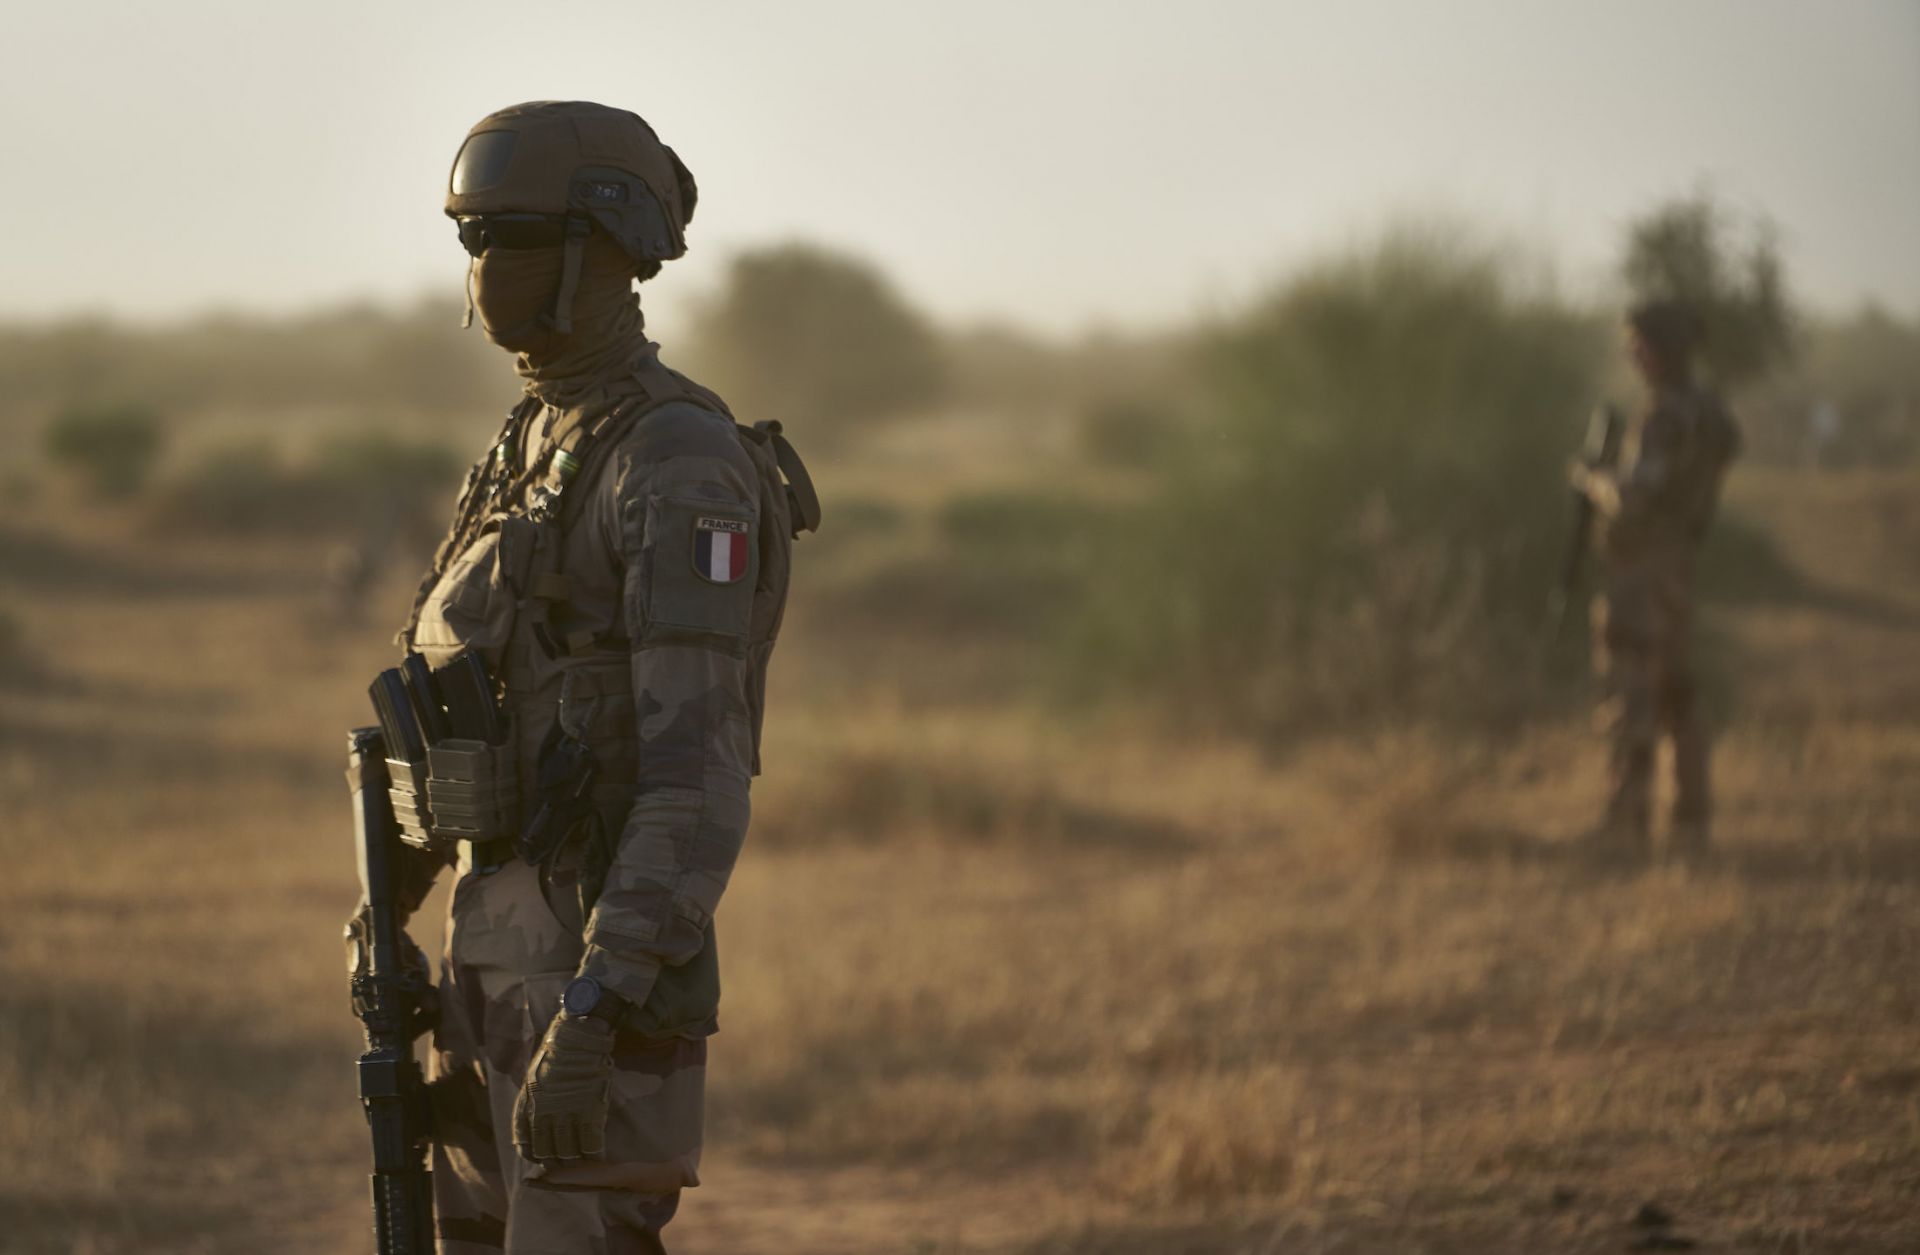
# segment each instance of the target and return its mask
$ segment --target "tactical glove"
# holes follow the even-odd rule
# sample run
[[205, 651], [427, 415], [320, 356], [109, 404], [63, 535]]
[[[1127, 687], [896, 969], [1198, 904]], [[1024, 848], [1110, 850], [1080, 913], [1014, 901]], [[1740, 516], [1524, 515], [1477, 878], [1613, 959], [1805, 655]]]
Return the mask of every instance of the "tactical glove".
[[[343, 939], [346, 945], [347, 973], [353, 977], [364, 977], [368, 971], [372, 929], [368, 913], [369, 908], [363, 902], [343, 927]], [[430, 987], [432, 983], [432, 967], [424, 951], [403, 933], [401, 939], [405, 944], [400, 956], [405, 971]]]
[[514, 1142], [521, 1155], [530, 1159], [571, 1159], [602, 1154], [609, 1107], [615, 1031], [599, 1018], [562, 1015], [555, 1018], [531, 1064], [514, 1107]]

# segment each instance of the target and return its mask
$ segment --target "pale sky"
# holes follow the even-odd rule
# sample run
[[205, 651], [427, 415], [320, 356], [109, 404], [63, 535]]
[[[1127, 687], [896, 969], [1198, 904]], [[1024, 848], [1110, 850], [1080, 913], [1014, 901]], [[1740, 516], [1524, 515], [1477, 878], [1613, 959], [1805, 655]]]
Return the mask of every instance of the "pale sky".
[[968, 0], [700, 0], [546, 3], [330, 0], [320, 3], [5, 1], [0, 143], [0, 319], [92, 312], [144, 319], [457, 290], [465, 258], [439, 209], [449, 163], [469, 125], [496, 107], [531, 98], [589, 98], [637, 110], [682, 154], [702, 185], [690, 254], [646, 290], [656, 323], [718, 277], [732, 248], [797, 236], [847, 246], [881, 263], [913, 297], [948, 319], [1009, 319], [1053, 330], [1173, 322], [1239, 298], [1267, 278], [1411, 212], [1448, 211], [1544, 248], [1576, 287], [1601, 281], [1625, 221], [1654, 201], [1702, 186], [1776, 218], [1795, 285], [1817, 305], [1839, 308], [1869, 297], [1920, 313], [1920, 0], [1265, 0]]

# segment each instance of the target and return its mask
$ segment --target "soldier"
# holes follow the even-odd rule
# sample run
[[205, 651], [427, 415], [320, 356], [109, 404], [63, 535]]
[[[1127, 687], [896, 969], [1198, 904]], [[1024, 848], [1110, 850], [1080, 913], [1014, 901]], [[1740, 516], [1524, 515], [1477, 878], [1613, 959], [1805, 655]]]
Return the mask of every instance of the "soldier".
[[1596, 839], [1606, 853], [1642, 860], [1648, 853], [1653, 767], [1662, 732], [1673, 740], [1676, 784], [1668, 846], [1677, 856], [1698, 857], [1707, 850], [1710, 813], [1708, 737], [1701, 723], [1689, 657], [1696, 553], [1717, 506], [1722, 480], [1740, 445], [1739, 431], [1721, 398], [1694, 378], [1700, 326], [1692, 311], [1680, 302], [1663, 300], [1639, 304], [1626, 318], [1629, 352], [1648, 389], [1649, 403], [1628, 433], [1622, 468], [1617, 471], [1575, 465], [1573, 485], [1590, 499], [1597, 515], [1605, 584], [1593, 603], [1597, 666], [1603, 681], [1611, 743], [1610, 797]]
[[817, 500], [776, 424], [740, 428], [719, 397], [664, 366], [645, 334], [635, 286], [682, 253], [697, 194], [690, 171], [638, 115], [588, 102], [541, 102], [501, 110], [473, 127], [452, 166], [446, 208], [469, 255], [469, 305], [491, 341], [515, 354], [525, 392], [487, 455], [477, 463], [401, 638], [435, 667], [476, 654], [492, 674], [509, 731], [486, 780], [464, 786], [503, 816], [493, 829], [464, 818], [454, 839], [438, 826], [461, 802], [430, 777], [405, 898], [416, 909], [440, 866], [456, 864], [433, 1050], [434, 1192], [442, 1253], [654, 1253], [683, 1188], [699, 1184], [704, 1064], [719, 994], [712, 919], [748, 828], [748, 779], [756, 772], [768, 661], [783, 613], [792, 538], [817, 524]]

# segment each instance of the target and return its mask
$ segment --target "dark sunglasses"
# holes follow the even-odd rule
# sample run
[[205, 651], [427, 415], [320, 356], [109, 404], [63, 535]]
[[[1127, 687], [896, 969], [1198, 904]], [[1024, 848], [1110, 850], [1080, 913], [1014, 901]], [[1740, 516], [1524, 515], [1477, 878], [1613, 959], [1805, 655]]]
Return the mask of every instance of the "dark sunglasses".
[[560, 246], [566, 239], [566, 215], [552, 214], [509, 213], [458, 217], [456, 221], [460, 241], [471, 257], [480, 258], [491, 246], [514, 251]]

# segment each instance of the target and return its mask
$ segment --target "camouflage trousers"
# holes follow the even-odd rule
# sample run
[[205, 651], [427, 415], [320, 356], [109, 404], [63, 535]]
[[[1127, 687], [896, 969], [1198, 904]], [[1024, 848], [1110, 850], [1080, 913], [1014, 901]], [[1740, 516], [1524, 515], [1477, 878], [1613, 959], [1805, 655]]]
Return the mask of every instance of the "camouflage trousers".
[[431, 1062], [436, 1140], [433, 1165], [439, 1248], [442, 1255], [653, 1255], [664, 1250], [659, 1232], [675, 1212], [681, 1188], [698, 1185], [706, 1042], [679, 1038], [665, 1043], [619, 1043], [604, 1157], [538, 1164], [519, 1157], [513, 1142], [512, 1110], [523, 1077], [582, 955], [579, 909], [570, 886], [542, 886], [537, 871], [516, 859], [493, 870], [474, 869], [464, 854], [451, 905], [440, 985], [441, 1015]]
[[1643, 842], [1649, 832], [1656, 757], [1662, 734], [1671, 738], [1674, 751], [1675, 793], [1672, 812], [1675, 834], [1682, 842], [1703, 840], [1710, 815], [1708, 736], [1699, 716], [1690, 659], [1692, 620], [1692, 567], [1690, 555], [1674, 555], [1610, 570], [1604, 594], [1594, 601], [1594, 638], [1604, 697], [1601, 714], [1610, 742], [1610, 778], [1605, 820], [1608, 829]]

